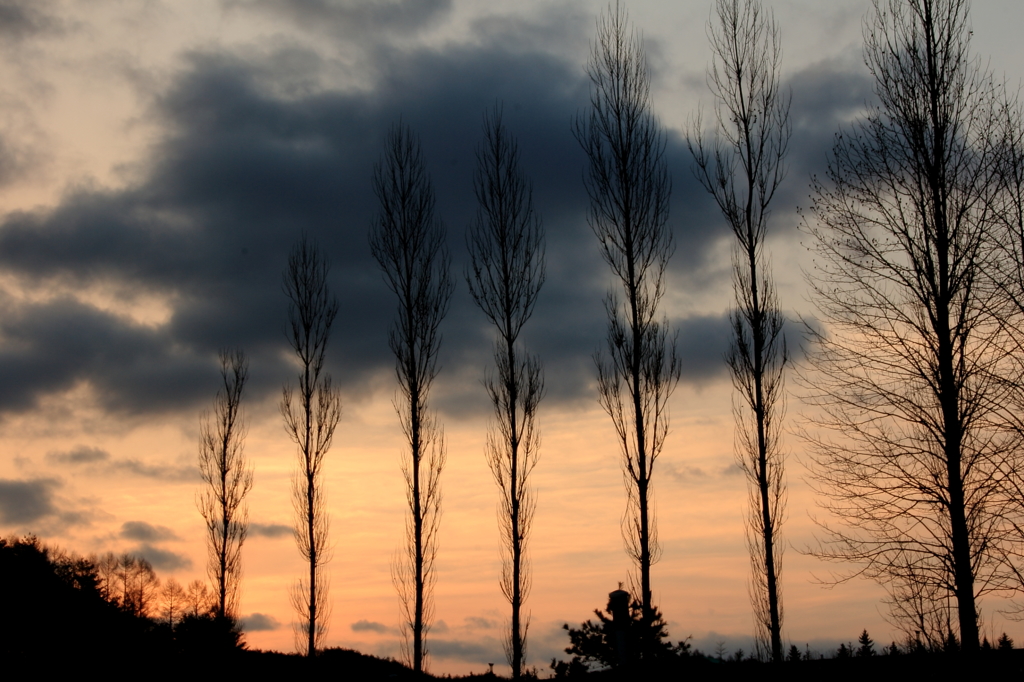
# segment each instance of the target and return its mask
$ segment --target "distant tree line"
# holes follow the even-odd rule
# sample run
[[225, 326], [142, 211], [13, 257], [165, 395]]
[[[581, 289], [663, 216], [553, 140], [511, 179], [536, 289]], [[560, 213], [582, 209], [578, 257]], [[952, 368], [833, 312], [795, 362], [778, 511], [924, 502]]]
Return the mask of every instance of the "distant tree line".
[[30, 666], [37, 662], [53, 661], [55, 657], [75, 664], [154, 661], [184, 658], [200, 659], [223, 658], [245, 646], [235, 620], [218, 616], [218, 598], [199, 580], [184, 588], [171, 578], [162, 584], [148, 561], [134, 554], [109, 554], [87, 557], [45, 546], [34, 535], [21, 538], [0, 538], [0, 570], [6, 594], [3, 601], [0, 649], [8, 663], [15, 660]]

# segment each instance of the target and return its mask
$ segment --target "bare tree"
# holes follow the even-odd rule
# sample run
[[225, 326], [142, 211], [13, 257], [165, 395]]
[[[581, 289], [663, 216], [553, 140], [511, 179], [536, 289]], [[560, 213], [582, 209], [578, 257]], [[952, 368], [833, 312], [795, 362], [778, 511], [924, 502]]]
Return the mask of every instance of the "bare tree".
[[996, 426], [998, 406], [1007, 402], [1006, 384], [998, 378], [1008, 355], [1004, 327], [992, 312], [999, 309], [998, 292], [988, 282], [994, 221], [988, 196], [999, 186], [997, 88], [969, 55], [968, 3], [964, 0], [877, 0], [865, 30], [865, 60], [874, 78], [879, 105], [836, 140], [826, 182], [814, 182], [811, 225], [817, 268], [810, 278], [823, 329], [810, 329], [812, 373], [803, 376], [811, 406], [818, 408], [810, 435], [817, 486], [836, 521], [822, 523], [826, 537], [816, 553], [823, 558], [860, 565], [854, 573], [880, 581], [888, 590], [894, 619], [919, 618], [909, 629], [947, 621], [950, 637], [955, 623], [965, 652], [978, 650], [978, 598], [1007, 584], [997, 548], [1003, 540], [1000, 470], [1015, 442]]
[[185, 605], [185, 614], [194, 618], [204, 616], [210, 613], [216, 608], [214, 598], [205, 582], [201, 580], [197, 579], [190, 582], [185, 589], [184, 603]]
[[241, 579], [241, 552], [248, 528], [248, 511], [245, 499], [253, 484], [253, 471], [244, 455], [244, 441], [247, 430], [241, 410], [241, 397], [248, 374], [248, 361], [240, 349], [232, 352], [224, 351], [220, 354], [222, 388], [217, 392], [213, 416], [205, 411], [201, 418], [199, 452], [199, 470], [205, 486], [197, 496], [197, 505], [206, 525], [208, 557], [207, 571], [217, 592], [216, 616], [236, 620]]
[[628, 552], [637, 565], [645, 633], [655, 621], [649, 570], [660, 554], [652, 503], [652, 475], [669, 428], [667, 402], [681, 374], [673, 340], [669, 339], [667, 320], [658, 321], [658, 304], [664, 293], [664, 271], [675, 247], [667, 222], [670, 182], [664, 156], [665, 138], [651, 110], [649, 71], [640, 35], [628, 29], [625, 10], [618, 4], [597, 21], [597, 37], [586, 69], [591, 81], [590, 111], [576, 119], [573, 132], [590, 160], [585, 182], [590, 201], [588, 222], [600, 242], [602, 255], [621, 284], [624, 300], [613, 290], [605, 301], [609, 324], [606, 352], [596, 354], [600, 402], [611, 417], [621, 449], [628, 507], [623, 519], [623, 534]]
[[184, 588], [173, 578], [169, 578], [165, 583], [161, 591], [161, 612], [166, 619], [169, 627], [173, 629], [176, 624], [181, 620], [186, 604], [186, 593]]
[[517, 339], [532, 312], [544, 279], [544, 237], [542, 225], [532, 206], [532, 185], [520, 169], [518, 144], [503, 125], [500, 107], [484, 117], [484, 142], [478, 149], [474, 188], [479, 206], [476, 219], [467, 233], [467, 246], [472, 263], [466, 278], [474, 300], [498, 331], [494, 357], [498, 375], [488, 373], [484, 383], [494, 409], [495, 423], [487, 435], [486, 457], [500, 492], [498, 514], [502, 545], [502, 591], [512, 608], [510, 630], [504, 644], [514, 680], [520, 678], [524, 666], [529, 618], [523, 619], [521, 612], [532, 582], [526, 552], [536, 501], [528, 479], [539, 457], [539, 432], [536, 426], [536, 410], [543, 393], [543, 376], [540, 360], [524, 351]]
[[159, 588], [159, 581], [149, 561], [142, 557], [129, 553], [119, 555], [112, 576], [113, 595], [121, 609], [137, 617], [148, 617], [150, 608]]
[[399, 300], [396, 319], [389, 333], [389, 346], [395, 355], [399, 392], [395, 404], [409, 448], [404, 455], [402, 469], [406, 484], [410, 514], [406, 527], [406, 546], [397, 554], [392, 567], [394, 583], [399, 594], [407, 656], [414, 670], [422, 673], [427, 652], [425, 641], [433, 615], [432, 589], [436, 578], [434, 571], [441, 506], [440, 476], [447, 458], [443, 430], [428, 407], [428, 393], [438, 371], [437, 356], [441, 339], [438, 328], [448, 309], [453, 286], [443, 224], [434, 214], [434, 195], [418, 140], [407, 126], [399, 123], [390, 130], [382, 160], [374, 167], [373, 186], [381, 207], [370, 228], [370, 250], [383, 271], [384, 280]]
[[748, 481], [749, 501], [747, 536], [752, 571], [751, 594], [759, 647], [775, 662], [783, 662], [781, 589], [779, 583], [782, 549], [780, 534], [786, 495], [783, 454], [780, 449], [781, 418], [784, 411], [784, 368], [788, 358], [782, 330], [784, 323], [764, 245], [772, 200], [785, 174], [784, 162], [791, 128], [789, 121], [789, 97], [780, 91], [781, 44], [778, 28], [758, 0], [717, 0], [715, 7], [717, 22], [708, 29], [715, 59], [707, 77], [716, 102], [717, 137], [709, 147], [702, 141], [698, 117], [689, 143], [698, 179], [714, 198], [736, 237], [733, 256], [733, 287], [737, 305], [731, 314], [733, 336], [727, 359], [735, 389], [734, 412], [737, 424], [737, 459]]
[[102, 597], [108, 601], [113, 603], [117, 603], [117, 579], [118, 557], [109, 551], [102, 555], [92, 555], [88, 558], [96, 567], [98, 582], [98, 588]]
[[325, 458], [341, 415], [341, 397], [324, 365], [331, 326], [338, 312], [338, 303], [329, 290], [327, 282], [329, 264], [317, 245], [304, 235], [292, 249], [283, 279], [283, 288], [290, 301], [288, 339], [301, 367], [297, 390], [288, 385], [284, 387], [280, 407], [288, 434], [297, 446], [298, 470], [293, 481], [293, 504], [296, 514], [295, 538], [301, 555], [308, 563], [308, 574], [299, 580], [292, 590], [292, 604], [301, 618], [296, 630], [297, 643], [311, 658], [322, 645], [329, 621], [328, 580], [323, 568], [330, 558], [329, 532], [330, 528], [322, 479]]

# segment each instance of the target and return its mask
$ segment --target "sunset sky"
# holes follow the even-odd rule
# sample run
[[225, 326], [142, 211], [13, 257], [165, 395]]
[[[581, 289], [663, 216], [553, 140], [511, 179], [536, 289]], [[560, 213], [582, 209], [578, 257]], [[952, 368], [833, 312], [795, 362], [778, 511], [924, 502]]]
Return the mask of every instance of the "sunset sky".
[[[606, 321], [602, 300], [612, 281], [585, 220], [584, 158], [569, 123], [588, 103], [585, 63], [603, 1], [329, 0], [0, 0], [0, 535], [27, 533], [76, 552], [134, 551], [150, 559], [160, 576], [185, 583], [206, 573], [203, 525], [196, 508], [199, 415], [211, 406], [219, 383], [217, 349], [240, 346], [250, 357], [246, 451], [255, 468], [241, 602], [249, 646], [293, 651], [289, 589], [303, 568], [291, 534], [290, 481], [296, 458], [277, 407], [282, 386], [295, 375], [284, 333], [287, 305], [280, 282], [289, 249], [303, 231], [318, 240], [333, 265], [330, 283], [340, 302], [327, 367], [343, 391], [344, 411], [324, 477], [332, 521], [331, 597], [333, 612], [326, 644], [397, 656], [399, 607], [388, 567], [403, 538], [405, 500], [399, 460], [403, 439], [392, 403], [396, 384], [387, 334], [395, 303], [368, 251], [367, 232], [376, 205], [369, 180], [389, 127], [401, 118], [420, 135], [448, 236], [458, 288], [442, 328], [441, 370], [431, 400], [448, 437], [434, 627], [428, 639], [433, 673], [506, 670], [500, 640], [509, 609], [500, 592], [496, 490], [482, 452], [490, 411], [481, 381], [491, 361], [492, 333], [467, 294], [463, 235], [475, 211], [472, 177], [483, 112], [500, 100], [509, 131], [517, 136], [547, 235], [547, 278], [524, 342], [544, 363], [547, 394], [540, 407], [541, 459], [533, 478], [539, 498], [533, 535], [528, 665], [544, 668], [569, 642], [560, 625], [588, 619], [630, 571], [619, 528], [625, 497], [611, 422], [597, 403], [593, 353], [604, 341]], [[671, 403], [671, 432], [654, 476], [663, 557], [653, 570], [653, 593], [674, 641], [689, 636], [703, 649], [752, 647], [744, 524], [746, 485], [734, 462], [731, 388], [723, 359], [728, 340], [731, 233], [693, 175], [684, 136], [688, 120], [713, 105], [705, 80], [711, 0], [633, 0], [625, 6], [643, 36], [651, 67], [655, 111], [664, 127], [673, 185], [670, 220], [677, 244], [663, 306], [678, 334], [684, 375]], [[800, 344], [798, 317], [812, 312], [801, 270], [811, 266], [799, 228], [812, 174], [822, 174], [834, 134], [872, 101], [872, 84], [862, 60], [862, 25], [870, 0], [769, 1], [783, 35], [783, 77], [792, 94], [793, 134], [786, 181], [775, 201], [768, 245], [792, 344]], [[782, 577], [786, 643], [826, 650], [867, 630], [881, 644], [898, 636], [884, 618], [881, 588], [860, 580], [825, 589], [831, 567], [801, 552], [814, 543], [816, 508], [797, 435], [802, 409], [797, 385], [790, 379], [787, 418], [789, 503]], [[1015, 89], [1024, 77], [1024, 4], [1007, 0], [976, 0], [972, 9], [974, 54]], [[1008, 602], [989, 596], [982, 601], [983, 633], [1024, 638], [1024, 627], [999, 615]]]

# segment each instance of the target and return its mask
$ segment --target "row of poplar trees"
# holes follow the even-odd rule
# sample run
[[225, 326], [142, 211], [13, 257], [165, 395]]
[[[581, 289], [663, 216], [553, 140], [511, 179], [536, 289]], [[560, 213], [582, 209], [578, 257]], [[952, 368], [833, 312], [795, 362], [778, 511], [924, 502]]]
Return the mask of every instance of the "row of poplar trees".
[[[855, 564], [852, 574], [874, 578], [886, 588], [894, 624], [938, 644], [955, 632], [966, 652], [978, 650], [978, 599], [987, 592], [1024, 590], [1022, 566], [1024, 349], [1024, 132], [1019, 102], [969, 54], [968, 3], [964, 0], [875, 0], [865, 28], [865, 61], [874, 79], [877, 102], [836, 138], [825, 179], [813, 179], [810, 211], [802, 223], [816, 261], [808, 274], [817, 322], [805, 324], [808, 363], [797, 373], [810, 414], [802, 431], [811, 452], [812, 473], [833, 520], [823, 522], [818, 557]], [[587, 70], [591, 83], [590, 107], [573, 121], [573, 133], [587, 155], [588, 222], [617, 284], [606, 297], [607, 344], [595, 355], [600, 403], [612, 419], [622, 458], [627, 504], [621, 531], [635, 569], [631, 587], [651, 641], [640, 641], [641, 658], [655, 645], [659, 615], [652, 599], [651, 570], [659, 555], [651, 479], [669, 428], [668, 401], [681, 375], [674, 334], [658, 308], [674, 243], [668, 220], [670, 186], [663, 131], [652, 111], [649, 69], [640, 37], [618, 3], [600, 18]], [[790, 96], [781, 86], [781, 41], [773, 16], [756, 0], [716, 0], [709, 30], [713, 56], [707, 79], [715, 99], [712, 133], [692, 118], [687, 135], [697, 178], [715, 200], [734, 236], [732, 339], [726, 358], [735, 389], [736, 450], [749, 490], [747, 536], [752, 570], [751, 597], [760, 652], [772, 661], [783, 661], [780, 567], [786, 488], [781, 435], [789, 354], [766, 242], [771, 204], [784, 178], [790, 135]], [[497, 107], [486, 115], [473, 183], [479, 210], [465, 238], [470, 260], [465, 276], [473, 299], [495, 329], [494, 365], [483, 381], [494, 411], [485, 454], [499, 491], [498, 513], [503, 560], [500, 588], [512, 609], [505, 650], [515, 678], [524, 672], [530, 577], [527, 548], [536, 500], [528, 478], [539, 460], [537, 409], [544, 392], [542, 365], [519, 341], [544, 282], [544, 233], [514, 140]], [[389, 338], [399, 385], [396, 407], [408, 445], [403, 462], [408, 508], [405, 545], [393, 563], [409, 663], [422, 672], [431, 616], [446, 439], [427, 398], [438, 370], [439, 330], [454, 288], [445, 233], [418, 140], [407, 124], [394, 125], [372, 179], [380, 209], [370, 228], [370, 249], [398, 303]], [[324, 565], [330, 556], [321, 467], [341, 414], [340, 395], [324, 368], [325, 351], [338, 306], [327, 286], [328, 263], [315, 243], [303, 237], [290, 255], [283, 286], [290, 300], [289, 339], [302, 368], [297, 387], [285, 387], [280, 407], [300, 460], [293, 486], [297, 544], [310, 569], [292, 591], [301, 648], [312, 656], [322, 645], [329, 613]], [[208, 528], [211, 576], [218, 589], [220, 616], [233, 614], [247, 517], [243, 500], [253, 476], [242, 455], [239, 404], [247, 373], [244, 354], [222, 355], [223, 387], [201, 433], [200, 466], [206, 484], [198, 503]]]

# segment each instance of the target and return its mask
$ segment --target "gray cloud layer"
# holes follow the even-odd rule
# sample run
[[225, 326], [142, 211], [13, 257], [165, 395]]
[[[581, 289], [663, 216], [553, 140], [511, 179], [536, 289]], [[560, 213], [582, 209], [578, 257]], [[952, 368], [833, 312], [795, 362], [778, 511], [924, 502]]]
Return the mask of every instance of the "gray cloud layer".
[[[224, 51], [189, 54], [179, 75], [158, 100], [156, 112], [168, 129], [134, 183], [121, 190], [80, 189], [49, 210], [8, 215], [0, 225], [0, 268], [20, 277], [25, 286], [78, 288], [102, 281], [121, 291], [153, 294], [169, 299], [173, 312], [165, 325], [146, 326], [64, 295], [37, 304], [0, 299], [0, 412], [30, 411], [41, 398], [88, 382], [110, 413], [157, 414], [204, 405], [217, 389], [217, 349], [242, 346], [251, 356], [250, 397], [271, 396], [292, 373], [283, 358], [285, 306], [279, 278], [291, 244], [303, 230], [318, 240], [333, 263], [331, 284], [342, 305], [329, 355], [330, 371], [346, 390], [362, 391], [371, 377], [393, 366], [385, 339], [394, 304], [368, 252], [366, 231], [376, 207], [369, 180], [389, 126], [401, 118], [421, 134], [460, 284], [464, 261], [461, 235], [474, 214], [471, 180], [482, 111], [501, 100], [508, 126], [520, 139], [524, 169], [535, 182], [535, 200], [547, 230], [548, 278], [524, 342], [545, 361], [549, 401], [592, 399], [593, 352], [603, 344], [606, 270], [585, 220], [586, 198], [581, 181], [583, 159], [568, 122], [587, 102], [587, 85], [580, 65], [516, 45], [497, 32], [494, 40], [436, 50], [390, 50], [372, 90], [284, 93], [280, 62], [300, 57], [313, 74], [332, 65], [314, 51], [291, 47], [248, 62]], [[864, 78], [822, 66], [796, 76], [794, 89], [836, 83], [832, 98], [795, 98], [792, 171], [819, 167], [837, 122], [864, 98]], [[701, 272], [724, 229], [714, 207], [692, 177], [684, 139], [669, 133], [667, 159], [675, 182], [671, 218], [679, 248], [671, 266], [680, 274]], [[443, 328], [442, 376], [457, 377], [437, 404], [449, 413], [479, 410], [479, 368], [490, 360], [490, 331], [461, 288]], [[729, 327], [724, 315], [677, 320], [686, 381], [705, 381], [721, 375]], [[290, 12], [327, 12], [325, 3], [289, 3]], [[138, 474], [188, 477], [186, 472], [142, 472]], [[369, 12], [370, 4], [354, 3], [348, 9]], [[439, 1], [431, 12], [446, 12], [447, 3]]]

